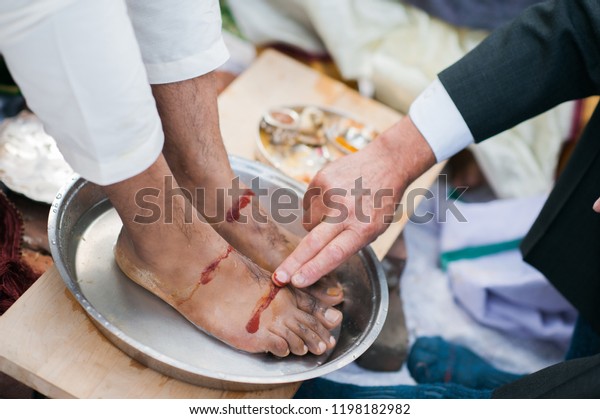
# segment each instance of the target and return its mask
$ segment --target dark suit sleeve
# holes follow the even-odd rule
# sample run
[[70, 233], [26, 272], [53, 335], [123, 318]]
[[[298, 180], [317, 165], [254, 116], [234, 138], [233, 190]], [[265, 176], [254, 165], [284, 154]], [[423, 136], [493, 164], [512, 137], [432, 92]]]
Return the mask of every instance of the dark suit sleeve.
[[545, 111], [563, 102], [600, 93], [600, 0], [557, 0], [542, 3], [528, 9], [517, 19], [493, 33], [476, 48], [459, 61], [439, 74], [439, 78], [458, 108], [477, 142], [481, 141]]

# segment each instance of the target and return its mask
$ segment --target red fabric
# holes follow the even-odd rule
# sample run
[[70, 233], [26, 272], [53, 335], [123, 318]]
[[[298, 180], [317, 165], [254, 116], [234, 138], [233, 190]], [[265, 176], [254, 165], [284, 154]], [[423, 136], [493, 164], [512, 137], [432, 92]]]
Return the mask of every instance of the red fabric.
[[4, 313], [36, 280], [36, 276], [29, 266], [22, 262], [20, 257], [23, 223], [20, 215], [17, 209], [9, 200], [4, 193], [0, 192], [0, 315]]
[[35, 282], [36, 276], [29, 266], [24, 263], [19, 259], [12, 259], [8, 260], [0, 260], [0, 315], [10, 308], [15, 301]]

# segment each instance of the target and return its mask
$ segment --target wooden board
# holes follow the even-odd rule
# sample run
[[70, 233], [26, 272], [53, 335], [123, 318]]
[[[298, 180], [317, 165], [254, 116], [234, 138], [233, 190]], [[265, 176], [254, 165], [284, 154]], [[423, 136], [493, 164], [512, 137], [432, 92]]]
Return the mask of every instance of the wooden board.
[[122, 352], [108, 341], [96, 328], [64, 285], [56, 269], [52, 268], [0, 318], [0, 335], [4, 337], [0, 347], [0, 370], [52, 398], [272, 398], [290, 398], [298, 386], [294, 384], [283, 386], [268, 391], [242, 392], [219, 391], [192, 385], [170, 378], [142, 365]]
[[[0, 319], [0, 370], [52, 398], [281, 398], [291, 398], [299, 384], [283, 385], [269, 391], [249, 392], [226, 392], [191, 385], [165, 376], [141, 365], [120, 351], [101, 335], [66, 289], [56, 270], [52, 267]], [[230, 153], [251, 159], [254, 154], [254, 143], [260, 116], [270, 106], [295, 103], [308, 103], [331, 106], [353, 113], [381, 130], [397, 121], [400, 116], [395, 112], [373, 101], [365, 99], [342, 84], [321, 75], [276, 52], [266, 51], [247, 72], [240, 76], [218, 99], [224, 140]], [[383, 257], [407, 221], [405, 216], [373, 244], [378, 257]], [[412, 185], [427, 187], [432, 182], [439, 171], [437, 166]]]

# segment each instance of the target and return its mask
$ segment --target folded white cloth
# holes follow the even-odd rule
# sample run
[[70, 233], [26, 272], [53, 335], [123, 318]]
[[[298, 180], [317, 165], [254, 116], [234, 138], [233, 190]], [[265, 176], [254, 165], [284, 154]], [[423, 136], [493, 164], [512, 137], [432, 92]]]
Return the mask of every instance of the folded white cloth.
[[540, 210], [545, 200], [545, 195], [528, 198], [494, 201], [486, 203], [455, 203], [458, 209], [468, 222], [461, 222], [452, 216], [441, 228], [441, 264], [447, 271], [454, 296], [470, 315], [483, 324], [516, 336], [531, 337], [552, 341], [564, 347], [569, 343], [576, 315], [575, 310], [538, 271], [523, 261], [518, 246]]

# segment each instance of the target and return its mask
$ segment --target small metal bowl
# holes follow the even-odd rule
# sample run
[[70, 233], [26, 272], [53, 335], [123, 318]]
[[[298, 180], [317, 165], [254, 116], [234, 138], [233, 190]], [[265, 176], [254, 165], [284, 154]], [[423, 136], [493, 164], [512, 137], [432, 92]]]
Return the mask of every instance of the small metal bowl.
[[300, 116], [295, 110], [288, 108], [273, 108], [266, 112], [262, 121], [263, 123], [262, 128], [269, 132], [273, 132], [276, 128], [293, 129], [297, 129], [300, 117]]
[[[201, 332], [163, 301], [125, 277], [114, 262], [113, 247], [122, 224], [100, 187], [76, 177], [56, 197], [51, 209], [49, 221], [49, 238], [55, 263], [67, 287], [102, 333], [115, 345], [141, 363], [172, 377], [195, 384], [221, 389], [246, 391], [270, 388], [280, 384], [303, 381], [329, 373], [350, 363], [364, 352], [373, 342], [381, 330], [386, 315], [388, 303], [387, 285], [382, 267], [370, 248], [363, 249], [339, 270], [338, 276], [346, 295], [341, 307], [344, 317], [337, 345], [330, 354], [319, 356], [291, 356], [281, 359], [265, 354], [251, 354], [240, 352]], [[270, 212], [270, 198], [275, 190], [285, 188], [300, 199], [303, 193], [302, 185], [259, 163], [232, 157], [231, 162], [234, 170], [247, 185], [269, 189], [268, 196], [260, 196], [262, 206]], [[299, 221], [289, 229], [298, 234], [303, 234], [299, 211], [293, 211]], [[259, 180], [258, 185], [251, 182], [255, 178]]]

